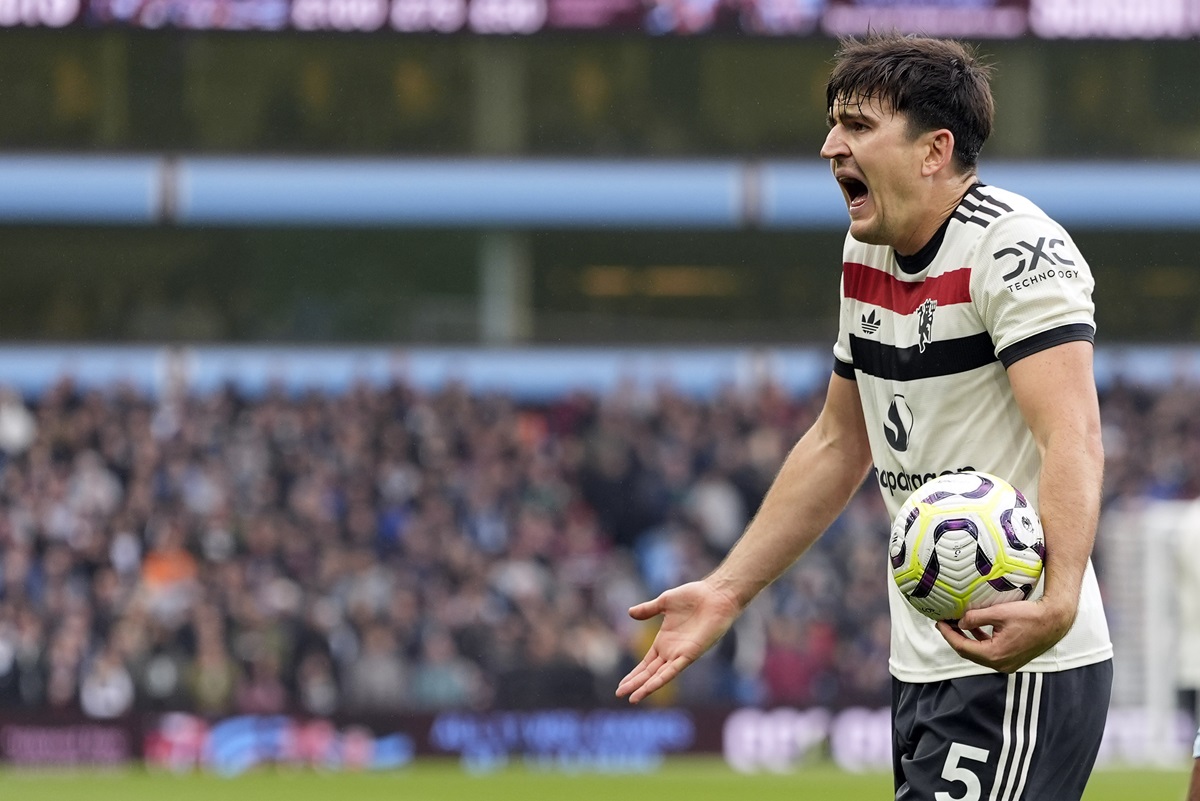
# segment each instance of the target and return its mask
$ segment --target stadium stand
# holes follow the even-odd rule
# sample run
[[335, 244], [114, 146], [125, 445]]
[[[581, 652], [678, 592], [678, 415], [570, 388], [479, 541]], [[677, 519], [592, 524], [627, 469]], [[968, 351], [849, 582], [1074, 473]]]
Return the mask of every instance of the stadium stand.
[[[610, 705], [617, 678], [644, 648], [649, 632], [624, 614], [630, 604], [714, 565], [746, 523], [787, 449], [814, 418], [820, 395], [788, 392], [771, 383], [695, 396], [664, 386], [574, 392], [536, 401], [451, 383], [432, 391], [401, 382], [328, 390], [241, 392], [231, 384], [206, 393], [151, 395], [120, 381], [84, 387], [66, 377], [36, 396], [7, 391], [0, 400], [0, 706], [31, 709], [71, 709], [101, 719], [136, 711], [187, 709], [210, 715]], [[887, 521], [869, 480], [827, 537], [751, 609], [726, 642], [685, 675], [664, 701], [693, 704], [887, 705], [887, 602], [878, 570]], [[1103, 392], [1109, 502], [1135, 497], [1192, 498], [1200, 496], [1200, 395], [1190, 383], [1151, 389], [1115, 380]]]

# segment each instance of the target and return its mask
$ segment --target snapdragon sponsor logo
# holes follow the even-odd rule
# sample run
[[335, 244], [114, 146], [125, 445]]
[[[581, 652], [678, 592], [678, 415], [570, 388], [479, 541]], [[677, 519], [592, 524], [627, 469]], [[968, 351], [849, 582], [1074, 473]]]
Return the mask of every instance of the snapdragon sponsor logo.
[[898, 491], [904, 494], [910, 493], [924, 484], [941, 475], [974, 471], [975, 467], [969, 465], [950, 470], [944, 470], [940, 472], [908, 473], [872, 468], [881, 489], [886, 490], [894, 497]]

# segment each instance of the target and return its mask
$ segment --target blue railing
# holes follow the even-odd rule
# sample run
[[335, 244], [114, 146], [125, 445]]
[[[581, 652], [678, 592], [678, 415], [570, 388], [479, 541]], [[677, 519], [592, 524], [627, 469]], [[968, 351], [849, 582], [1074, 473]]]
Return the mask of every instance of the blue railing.
[[[292, 393], [314, 390], [338, 393], [359, 382], [377, 386], [398, 381], [429, 392], [455, 383], [475, 393], [500, 393], [528, 401], [548, 400], [578, 391], [603, 395], [624, 389], [645, 393], [661, 386], [689, 396], [706, 397], [722, 390], [755, 387], [768, 380], [791, 394], [818, 391], [829, 379], [833, 361], [831, 346], [735, 348], [631, 347], [510, 348], [420, 347], [195, 346], [185, 347], [156, 346], [54, 345], [0, 345], [0, 384], [34, 397], [68, 376], [78, 387], [105, 390], [122, 383], [153, 397], [176, 379], [191, 392], [206, 394], [228, 384], [253, 397], [271, 389]], [[1167, 346], [1106, 345], [1097, 348], [1095, 366], [1097, 383], [1103, 390], [1119, 380], [1143, 386], [1200, 385], [1200, 347], [1189, 345]]]
[[[536, 228], [580, 228], [837, 229], [847, 224], [844, 203], [827, 167], [818, 160], [768, 161], [409, 159], [62, 156], [0, 154], [0, 224], [33, 223], [65, 224], [292, 225]], [[994, 163], [980, 169], [984, 181], [1023, 193], [1067, 226], [1148, 229], [1200, 227], [1200, 162]]]

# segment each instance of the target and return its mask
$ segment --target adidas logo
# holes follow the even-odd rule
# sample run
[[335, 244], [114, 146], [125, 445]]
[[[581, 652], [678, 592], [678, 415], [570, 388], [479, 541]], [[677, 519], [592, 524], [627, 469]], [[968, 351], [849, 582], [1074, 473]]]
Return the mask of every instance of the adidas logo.
[[861, 327], [864, 333], [868, 335], [874, 335], [881, 326], [881, 322], [878, 317], [874, 308], [868, 314], [864, 314], [861, 319]]

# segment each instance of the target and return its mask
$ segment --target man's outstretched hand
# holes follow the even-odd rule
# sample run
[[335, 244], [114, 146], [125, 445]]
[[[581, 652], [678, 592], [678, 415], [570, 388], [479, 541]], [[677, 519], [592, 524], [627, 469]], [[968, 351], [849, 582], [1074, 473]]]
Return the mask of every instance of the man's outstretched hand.
[[631, 703], [637, 703], [672, 680], [685, 668], [697, 659], [727, 631], [742, 610], [733, 598], [715, 589], [705, 581], [695, 581], [666, 591], [655, 599], [632, 607], [628, 612], [635, 620], [648, 620], [661, 614], [664, 621], [642, 661], [622, 679], [616, 691], [618, 697], [628, 696]]

